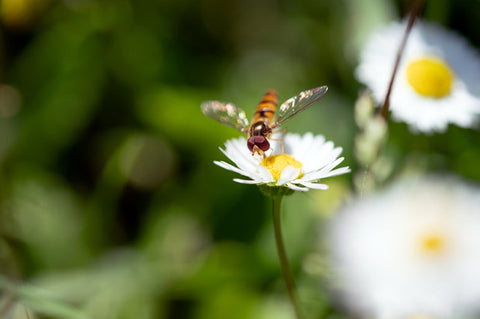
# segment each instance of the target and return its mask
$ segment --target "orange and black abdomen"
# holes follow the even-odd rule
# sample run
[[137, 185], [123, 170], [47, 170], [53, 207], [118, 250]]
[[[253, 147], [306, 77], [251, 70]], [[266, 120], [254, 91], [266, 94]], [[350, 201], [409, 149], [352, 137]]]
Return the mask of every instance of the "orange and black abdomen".
[[272, 123], [276, 109], [277, 103], [277, 95], [275, 90], [271, 89], [266, 92], [261, 101], [257, 107], [252, 123], [260, 121], [265, 121], [268, 123]]

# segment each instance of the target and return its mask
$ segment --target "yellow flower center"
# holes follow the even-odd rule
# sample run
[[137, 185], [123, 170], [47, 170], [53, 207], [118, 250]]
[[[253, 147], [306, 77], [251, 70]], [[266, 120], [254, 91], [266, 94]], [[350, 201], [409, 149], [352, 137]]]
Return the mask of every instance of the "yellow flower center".
[[277, 181], [279, 180], [282, 172], [287, 166], [291, 166], [295, 168], [299, 168], [300, 170], [298, 177], [302, 174], [301, 170], [302, 164], [293, 157], [289, 155], [285, 154], [275, 155], [267, 157], [262, 160], [261, 164], [269, 170], [273, 178]]
[[426, 234], [420, 238], [420, 249], [422, 253], [429, 255], [438, 255], [444, 252], [445, 250], [447, 245], [445, 236], [441, 233], [434, 232]]
[[406, 74], [408, 82], [418, 94], [428, 97], [437, 98], [441, 98], [447, 96], [451, 91], [451, 87], [454, 80], [454, 73], [444, 61], [435, 57], [416, 59], [408, 63], [406, 69]]

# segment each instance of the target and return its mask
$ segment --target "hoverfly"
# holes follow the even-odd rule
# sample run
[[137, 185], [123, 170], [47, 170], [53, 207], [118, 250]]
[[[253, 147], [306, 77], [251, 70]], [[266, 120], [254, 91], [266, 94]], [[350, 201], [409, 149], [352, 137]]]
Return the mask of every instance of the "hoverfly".
[[236, 129], [248, 136], [247, 146], [253, 155], [258, 154], [265, 157], [265, 152], [270, 149], [270, 144], [268, 140], [272, 137], [273, 130], [279, 127], [294, 116], [307, 108], [326, 94], [328, 86], [322, 86], [316, 88], [304, 91], [293, 97], [285, 101], [278, 109], [278, 113], [276, 121], [272, 121], [277, 108], [277, 96], [276, 91], [272, 89], [266, 92], [257, 107], [251, 125], [249, 122], [244, 111], [240, 108], [230, 103], [225, 103], [217, 101], [206, 101], [201, 104], [201, 109], [204, 114], [213, 119], [219, 122]]

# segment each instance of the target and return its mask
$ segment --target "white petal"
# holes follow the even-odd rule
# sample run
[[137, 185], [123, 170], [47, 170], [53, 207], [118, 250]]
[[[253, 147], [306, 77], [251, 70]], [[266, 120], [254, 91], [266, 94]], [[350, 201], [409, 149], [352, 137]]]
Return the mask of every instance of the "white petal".
[[275, 181], [272, 175], [268, 169], [262, 165], [260, 165], [257, 167], [257, 171], [260, 178], [259, 179], [263, 181], [265, 183], [270, 183]]
[[[313, 145], [315, 140], [312, 133], [308, 132], [302, 137], [298, 135], [294, 135], [287, 139], [286, 138], [286, 142], [291, 150], [290, 154], [297, 160], [303, 163], [307, 159], [314, 148]], [[323, 136], [319, 136], [320, 138]]]
[[305, 192], [309, 190], [309, 189], [305, 187], [301, 187], [297, 185], [290, 183], [286, 183], [286, 187], [287, 186], [291, 189], [296, 191], [300, 191]]
[[250, 177], [253, 179], [262, 179], [262, 173], [261, 175], [258, 169], [259, 165], [259, 160], [251, 155], [251, 154], [246, 147], [246, 140], [243, 138], [236, 139], [230, 140], [225, 143], [226, 149], [224, 150], [220, 148], [221, 151], [231, 160], [235, 163], [240, 170], [244, 172], [242, 175]]
[[336, 166], [343, 161], [344, 157], [341, 157], [336, 160], [328, 165], [317, 171], [312, 172], [304, 175], [300, 180], [304, 181], [308, 181], [317, 180], [323, 178], [328, 177], [331, 170]]
[[304, 166], [303, 170], [305, 174], [315, 171], [321, 168], [335, 160], [342, 152], [342, 148], [339, 147], [335, 148], [332, 142], [328, 142], [322, 145], [319, 145], [313, 149], [310, 153], [308, 158], [303, 162]]
[[344, 167], [333, 170], [326, 174], [323, 178], [331, 177], [340, 175], [345, 174], [351, 172], [351, 169], [347, 166], [348, 167]]
[[297, 178], [301, 171], [299, 168], [295, 168], [292, 166], [287, 166], [282, 172], [280, 177], [276, 184], [279, 185], [283, 185]]
[[328, 185], [324, 184], [315, 183], [307, 182], [301, 182], [301, 185], [305, 186], [309, 188], [320, 190], [327, 190], [329, 188]]
[[233, 181], [244, 184], [260, 184], [264, 183], [262, 181], [252, 180], [245, 180], [236, 178], [234, 179], [233, 180]]
[[[255, 159], [251, 157], [251, 155], [245, 152], [241, 145], [242, 140], [236, 140], [235, 139], [236, 143], [226, 143], [226, 149], [221, 151], [240, 168], [245, 171], [251, 172], [255, 172], [256, 163]], [[246, 143], [244, 139], [243, 140]]]
[[232, 165], [222, 161], [214, 161], [213, 163], [225, 169], [235, 172], [244, 176], [250, 177], [248, 173]]

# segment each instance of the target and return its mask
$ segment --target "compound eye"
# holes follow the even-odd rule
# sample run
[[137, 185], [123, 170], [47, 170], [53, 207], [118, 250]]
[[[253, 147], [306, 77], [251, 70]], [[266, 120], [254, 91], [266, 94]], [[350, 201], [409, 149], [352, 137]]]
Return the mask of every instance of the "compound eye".
[[249, 138], [247, 142], [248, 149], [252, 152], [253, 152], [253, 148], [255, 144], [255, 137], [253, 136]]
[[256, 145], [264, 152], [268, 151], [270, 149], [270, 145], [267, 139], [263, 136], [255, 136], [255, 145]]

